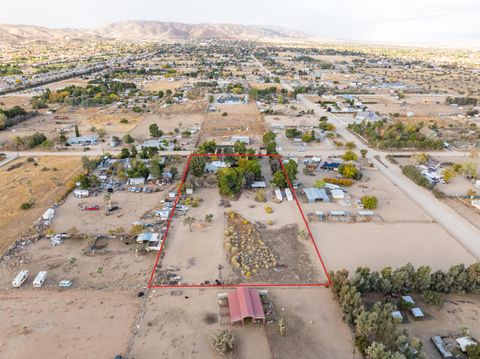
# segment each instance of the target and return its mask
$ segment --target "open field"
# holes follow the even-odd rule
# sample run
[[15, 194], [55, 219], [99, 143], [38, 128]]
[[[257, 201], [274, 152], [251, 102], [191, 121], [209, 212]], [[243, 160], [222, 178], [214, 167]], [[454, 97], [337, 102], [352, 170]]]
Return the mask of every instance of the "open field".
[[174, 81], [170, 81], [166, 79], [154, 79], [156, 80], [145, 81], [140, 87], [146, 91], [150, 91], [157, 92], [161, 90], [164, 91], [169, 90], [174, 91], [178, 88], [182, 86], [186, 81], [185, 79], [182, 79]]
[[[254, 101], [247, 104], [217, 105], [217, 112], [208, 112], [205, 118], [200, 134], [201, 142], [210, 139], [216, 139], [218, 143], [226, 140], [228, 136], [237, 135], [247, 135], [258, 140], [267, 130], [266, 125]], [[222, 113], [228, 113], [224, 117]]]
[[30, 101], [31, 100], [31, 96], [21, 94], [18, 94], [14, 95], [8, 95], [0, 96], [0, 108], [5, 109], [9, 109], [15, 106], [19, 106], [23, 108], [27, 111], [31, 110], [32, 108]]
[[69, 86], [75, 86], [84, 87], [88, 85], [89, 80], [76, 77], [77, 78], [64, 79], [66, 80], [59, 81], [44, 85], [43, 87], [48, 88], [52, 91], [54, 91], [62, 89]]
[[409, 222], [392, 224], [364, 223], [349, 224], [345, 223], [310, 223], [314, 237], [328, 269], [334, 271], [346, 268], [353, 273], [358, 266], [366, 266], [374, 270], [379, 270], [387, 266], [395, 268], [400, 267], [410, 262], [415, 266], [428, 265], [434, 270], [442, 269], [447, 270], [453, 265], [463, 263], [467, 265], [475, 262], [475, 258], [471, 255], [453, 238], [436, 223], [410, 223]]
[[[275, 358], [284, 359], [296, 357], [308, 359], [312, 358], [357, 359], [347, 327], [341, 320], [341, 314], [329, 291], [323, 288], [279, 289], [268, 289], [269, 295], [274, 305], [277, 317], [283, 317], [289, 327], [284, 337], [279, 337], [275, 324], [269, 324], [265, 329], [260, 325], [231, 326], [236, 339], [235, 350], [232, 356], [240, 359], [253, 357], [261, 359]], [[218, 321], [217, 294], [226, 290], [210, 289], [189, 289], [171, 291], [166, 289], [153, 289], [147, 301], [147, 307], [144, 319], [141, 323], [131, 354], [133, 358], [212, 358], [214, 354], [208, 344], [208, 337], [211, 332], [223, 327]]]
[[[32, 225], [34, 221], [40, 217], [47, 208], [54, 204], [58, 197], [62, 196], [66, 190], [66, 184], [81, 168], [80, 158], [60, 157], [43, 157], [36, 159], [38, 166], [19, 158], [0, 169], [0, 199], [3, 205], [3, 214], [0, 218], [0, 230], [2, 234], [0, 245], [0, 252], [3, 253], [20, 235], [24, 231]], [[19, 209], [19, 205], [31, 199], [35, 201], [33, 208], [26, 210]], [[20, 167], [6, 172], [9, 167], [21, 163]]]
[[19, 291], [13, 290], [0, 291], [0, 309], [2, 316], [0, 323], [0, 352], [3, 358], [28, 359], [33, 357], [40, 358], [64, 358], [79, 359], [87, 357], [112, 358], [126, 349], [131, 327], [140, 302], [132, 293], [83, 290], [53, 291], [28, 289]]

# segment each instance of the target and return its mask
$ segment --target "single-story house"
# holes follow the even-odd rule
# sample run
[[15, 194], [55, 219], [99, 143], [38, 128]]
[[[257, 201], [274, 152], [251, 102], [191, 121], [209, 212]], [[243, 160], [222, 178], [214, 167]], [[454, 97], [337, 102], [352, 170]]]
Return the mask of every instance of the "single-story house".
[[355, 117], [355, 121], [358, 122], [365, 121], [363, 120], [374, 122], [381, 120], [381, 117], [376, 114], [375, 112], [371, 111], [360, 111], [359, 113], [358, 111]]
[[395, 319], [400, 319], [398, 320], [403, 321], [403, 317], [400, 311], [393, 311], [391, 314], [391, 316]]
[[478, 344], [477, 342], [470, 337], [466, 336], [465, 337], [461, 337], [456, 339], [456, 341], [460, 347], [460, 348], [462, 352], [466, 352], [466, 347], [470, 345], [474, 345]]
[[444, 358], [453, 358], [453, 355], [447, 348], [444, 341], [443, 340], [440, 336], [435, 336], [431, 338], [435, 346], [442, 356]]
[[313, 187], [309, 188], [304, 188], [303, 190], [307, 198], [307, 202], [310, 203], [314, 203], [317, 201], [321, 201], [327, 203], [329, 202], [329, 198], [325, 190], [326, 189], [315, 188], [317, 187]]
[[228, 303], [230, 320], [231, 324], [244, 324], [246, 318], [253, 322], [257, 322], [265, 323], [265, 315], [258, 290], [244, 287], [228, 292]]
[[216, 173], [219, 169], [228, 167], [228, 165], [226, 162], [220, 161], [211, 161], [213, 162], [208, 162], [205, 167], [205, 171], [208, 173]]
[[70, 145], [80, 145], [84, 146], [89, 145], [96, 145], [98, 142], [98, 137], [96, 136], [81, 136], [77, 137], [72, 137], [68, 138], [67, 143]]
[[412, 304], [416, 304], [415, 303], [411, 296], [402, 296], [402, 300], [406, 303]]

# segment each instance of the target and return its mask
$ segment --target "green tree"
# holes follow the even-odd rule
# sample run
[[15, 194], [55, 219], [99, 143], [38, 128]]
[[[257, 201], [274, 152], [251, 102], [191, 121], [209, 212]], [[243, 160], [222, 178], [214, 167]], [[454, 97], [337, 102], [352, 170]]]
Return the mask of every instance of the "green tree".
[[80, 133], [79, 131], [78, 124], [75, 124], [74, 128], [75, 130], [75, 135], [76, 137], [80, 137]]
[[355, 147], [356, 149], [356, 146], [354, 142], [350, 141], [345, 143], [345, 147], [346, 147], [350, 150], [354, 149]]
[[204, 154], [214, 154], [216, 150], [217, 146], [215, 141], [213, 140], [209, 141], [206, 141], [202, 144], [199, 146], [198, 151], [199, 153]]
[[469, 359], [480, 359], [480, 344], [473, 344], [475, 345], [470, 345], [466, 347], [466, 352], [467, 354]]
[[86, 156], [82, 156], [81, 160], [83, 169], [88, 173], [92, 172], [97, 166], [97, 161], [95, 160], [91, 160]]
[[263, 141], [264, 145], [266, 145], [274, 141], [275, 141], [276, 135], [274, 132], [270, 131], [267, 131], [263, 136]]
[[189, 227], [189, 231], [192, 232], [192, 226], [195, 222], [196, 224], [196, 219], [194, 217], [188, 216], [184, 218], [183, 223], [184, 225], [188, 225]]
[[366, 149], [361, 149], [360, 151], [362, 158], [366, 158], [366, 156], [368, 152], [368, 150]]
[[346, 178], [354, 179], [355, 177], [356, 179], [359, 174], [359, 172], [357, 168], [354, 164], [348, 163], [342, 163], [338, 168], [338, 172]]
[[282, 171], [284, 170], [277, 170], [272, 177], [271, 181], [271, 185], [282, 189], [287, 187], [287, 184], [284, 172]]
[[158, 125], [154, 123], [149, 126], [149, 130], [151, 137], [156, 138], [158, 138], [162, 136], [163, 135], [163, 131], [159, 130]]
[[204, 156], [193, 156], [189, 167], [192, 172], [193, 176], [200, 177], [204, 175], [206, 163], [206, 160]]
[[361, 199], [361, 203], [362, 203], [365, 209], [376, 209], [378, 205], [378, 199], [374, 196], [363, 196]]
[[126, 134], [123, 138], [123, 140], [126, 144], [130, 144], [134, 143], [134, 139], [130, 134]]
[[219, 189], [220, 193], [224, 195], [233, 196], [240, 192], [243, 182], [243, 171], [239, 168], [232, 167], [234, 168], [223, 168], [218, 170], [217, 175], [217, 182]]
[[288, 178], [292, 184], [296, 179], [296, 177], [298, 173], [298, 165], [295, 161], [290, 159], [285, 166], [285, 171], [287, 174]]

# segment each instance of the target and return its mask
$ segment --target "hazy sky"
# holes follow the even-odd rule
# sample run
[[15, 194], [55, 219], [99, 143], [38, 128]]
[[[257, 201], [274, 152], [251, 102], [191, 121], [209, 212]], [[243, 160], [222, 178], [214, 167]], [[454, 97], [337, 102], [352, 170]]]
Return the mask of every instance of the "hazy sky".
[[304, 31], [320, 37], [354, 40], [401, 43], [423, 43], [465, 46], [471, 45], [480, 46], [480, 0], [286, 0], [95, 0], [70, 1], [60, 0], [0, 0], [0, 23], [41, 25], [51, 27], [89, 27], [100, 26], [110, 22], [125, 20], [149, 20], [172, 21], [195, 23], [203, 22], [278, 25]]

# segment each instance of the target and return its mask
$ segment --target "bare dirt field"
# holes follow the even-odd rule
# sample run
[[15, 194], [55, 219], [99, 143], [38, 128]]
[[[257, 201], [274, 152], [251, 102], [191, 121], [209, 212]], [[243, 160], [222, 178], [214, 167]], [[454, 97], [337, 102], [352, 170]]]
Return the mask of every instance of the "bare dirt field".
[[[3, 214], [0, 218], [0, 230], [2, 234], [0, 242], [0, 253], [4, 252], [14, 241], [40, 217], [47, 208], [54, 204], [57, 199], [66, 192], [66, 184], [81, 168], [80, 158], [60, 157], [41, 157], [36, 160], [37, 166], [22, 159], [17, 159], [4, 167], [0, 168], [0, 199], [3, 205]], [[20, 210], [19, 205], [31, 199], [35, 201], [33, 208], [26, 210]], [[20, 167], [9, 171], [5, 170], [19, 163], [23, 163]]]
[[387, 266], [395, 268], [402, 266], [410, 261], [414, 266], [429, 265], [434, 270], [442, 269], [447, 270], [453, 265], [462, 263], [468, 265], [475, 262], [475, 258], [471, 255], [453, 238], [436, 223], [410, 223], [406, 222], [393, 224], [363, 223], [348, 224], [336, 223], [311, 223], [310, 227], [328, 270], [336, 271], [344, 268], [353, 273], [358, 266], [366, 266], [374, 270], [379, 270]]
[[[235, 348], [232, 358], [258, 358], [262, 359], [273, 358], [310, 358], [357, 359], [347, 326], [341, 321], [341, 314], [329, 291], [323, 288], [278, 289], [267, 289], [274, 306], [277, 318], [281, 317], [285, 318], [288, 329], [284, 337], [280, 337], [274, 324], [268, 324], [266, 328], [260, 325], [250, 325], [240, 326], [220, 325], [218, 318], [217, 294], [227, 290], [207, 289], [190, 289], [178, 291], [163, 289], [152, 290], [148, 299], [145, 316], [141, 323], [132, 351], [132, 358], [148, 358], [152, 357], [167, 358], [213, 358], [214, 354], [209, 346], [208, 335], [219, 328], [230, 328], [236, 337]], [[323, 333], [319, 337], [316, 333]]]
[[0, 290], [0, 310], [2, 317], [0, 324], [0, 352], [3, 358], [13, 358], [17, 359], [40, 358], [112, 358], [126, 349], [131, 327], [140, 302], [134, 294], [128, 292], [72, 290], [63, 291], [35, 290]]
[[32, 108], [30, 101], [31, 101], [32, 96], [20, 94], [15, 94], [17, 95], [8, 95], [0, 96], [0, 108], [5, 109], [9, 109], [15, 106], [19, 106], [23, 108], [27, 111], [31, 110]]
[[186, 81], [185, 79], [182, 79], [174, 81], [170, 81], [166, 79], [154, 79], [156, 80], [147, 81], [143, 84], [142, 84], [141, 88], [147, 91], [152, 91], [157, 92], [161, 90], [164, 91], [169, 90], [173, 91], [182, 86]]
[[48, 84], [42, 87], [48, 88], [52, 91], [55, 91], [70, 86], [75, 86], [84, 87], [88, 85], [89, 80], [83, 79], [76, 77], [78, 78], [72, 78]]
[[[200, 136], [202, 142], [209, 139], [228, 139], [228, 136], [235, 135], [246, 135], [259, 138], [267, 131], [265, 122], [259, 112], [256, 103], [252, 102], [247, 104], [223, 105], [217, 105], [218, 112], [208, 112], [204, 121]], [[228, 113], [224, 117], [222, 113]]]

